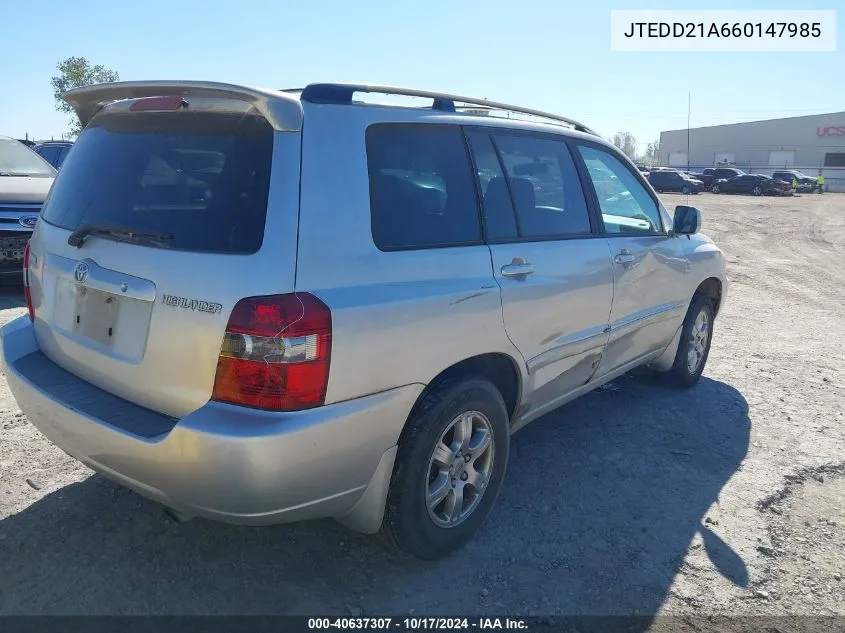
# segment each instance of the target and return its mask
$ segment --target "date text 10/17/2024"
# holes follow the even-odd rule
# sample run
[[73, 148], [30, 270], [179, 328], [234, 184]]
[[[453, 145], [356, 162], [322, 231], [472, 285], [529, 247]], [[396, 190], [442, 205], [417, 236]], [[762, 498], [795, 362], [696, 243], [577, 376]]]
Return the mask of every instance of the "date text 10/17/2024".
[[388, 630], [411, 631], [422, 630], [436, 631], [459, 630], [501, 630], [528, 631], [528, 624], [521, 618], [493, 617], [467, 618], [419, 617], [392, 618], [387, 617], [363, 618], [309, 618], [307, 624], [308, 630], [330, 630], [335, 629], [358, 630]]

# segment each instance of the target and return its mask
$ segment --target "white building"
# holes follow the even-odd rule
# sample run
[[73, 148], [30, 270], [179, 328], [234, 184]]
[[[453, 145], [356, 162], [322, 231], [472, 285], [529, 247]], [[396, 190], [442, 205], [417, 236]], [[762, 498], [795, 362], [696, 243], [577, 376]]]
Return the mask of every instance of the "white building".
[[773, 170], [787, 168], [799, 170], [812, 177], [818, 176], [820, 170], [825, 177], [827, 189], [831, 191], [845, 191], [845, 112], [786, 118], [661, 132], [659, 154], [660, 165], [693, 170], [727, 164], [749, 172], [770, 174]]

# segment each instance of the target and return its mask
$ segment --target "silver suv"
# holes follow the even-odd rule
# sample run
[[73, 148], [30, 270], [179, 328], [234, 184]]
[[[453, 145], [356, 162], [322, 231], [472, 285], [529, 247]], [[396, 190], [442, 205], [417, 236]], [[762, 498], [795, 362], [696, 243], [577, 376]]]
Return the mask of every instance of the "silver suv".
[[21, 286], [23, 263], [26, 245], [38, 220], [41, 208], [56, 175], [56, 170], [36, 153], [23, 143], [15, 139], [0, 135], [0, 284]]
[[[631, 161], [589, 129], [570, 119], [494, 102], [383, 86], [315, 84], [295, 93], [198, 82], [128, 82], [76, 89], [66, 96], [86, 126], [57, 178], [25, 256], [29, 313], [2, 328], [2, 359], [8, 382], [23, 412], [52, 442], [99, 473], [166, 505], [175, 515], [258, 525], [330, 516], [363, 533], [383, 532], [390, 541], [422, 558], [437, 558], [465, 544], [490, 514], [506, 473], [510, 435], [527, 423], [639, 365], [649, 365], [676, 385], [693, 386], [702, 373], [727, 285], [723, 255], [699, 230], [700, 214], [692, 207], [678, 207], [672, 219]], [[354, 96], [365, 92], [426, 98], [424, 108], [364, 103]], [[498, 115], [532, 115], [533, 123]]]

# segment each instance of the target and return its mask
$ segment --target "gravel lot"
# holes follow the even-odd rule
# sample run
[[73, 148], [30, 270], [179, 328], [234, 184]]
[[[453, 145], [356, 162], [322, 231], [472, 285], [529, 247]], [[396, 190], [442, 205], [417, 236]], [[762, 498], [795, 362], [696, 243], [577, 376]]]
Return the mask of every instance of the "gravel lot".
[[[377, 539], [357, 535], [330, 521], [261, 528], [234, 527], [200, 520], [177, 526], [163, 516], [161, 507], [99, 477], [48, 443], [23, 417], [0, 377], [0, 613], [5, 614], [268, 614], [644, 614], [845, 614], [845, 375], [845, 273], [845, 194], [808, 195], [779, 199], [703, 194], [690, 198], [704, 213], [704, 229], [727, 253], [732, 287], [716, 328], [714, 345], [704, 378], [693, 391], [665, 389], [643, 372], [628, 376], [545, 417], [514, 436], [509, 473], [496, 509], [482, 533], [461, 553], [438, 563], [425, 563], [387, 551]], [[26, 312], [20, 294], [0, 294], [1, 322]], [[665, 195], [667, 207], [685, 202], [683, 195]]]

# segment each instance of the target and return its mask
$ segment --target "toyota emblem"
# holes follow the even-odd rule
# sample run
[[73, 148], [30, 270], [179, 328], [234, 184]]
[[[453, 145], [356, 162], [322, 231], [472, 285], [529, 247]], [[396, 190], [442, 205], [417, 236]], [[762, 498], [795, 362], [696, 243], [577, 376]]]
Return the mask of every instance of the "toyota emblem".
[[84, 283], [88, 276], [89, 272], [89, 266], [84, 262], [79, 262], [76, 266], [74, 270], [74, 276], [75, 280], [79, 283]]
[[18, 221], [20, 225], [26, 228], [33, 229], [37, 223], [39, 216], [22, 216]]

